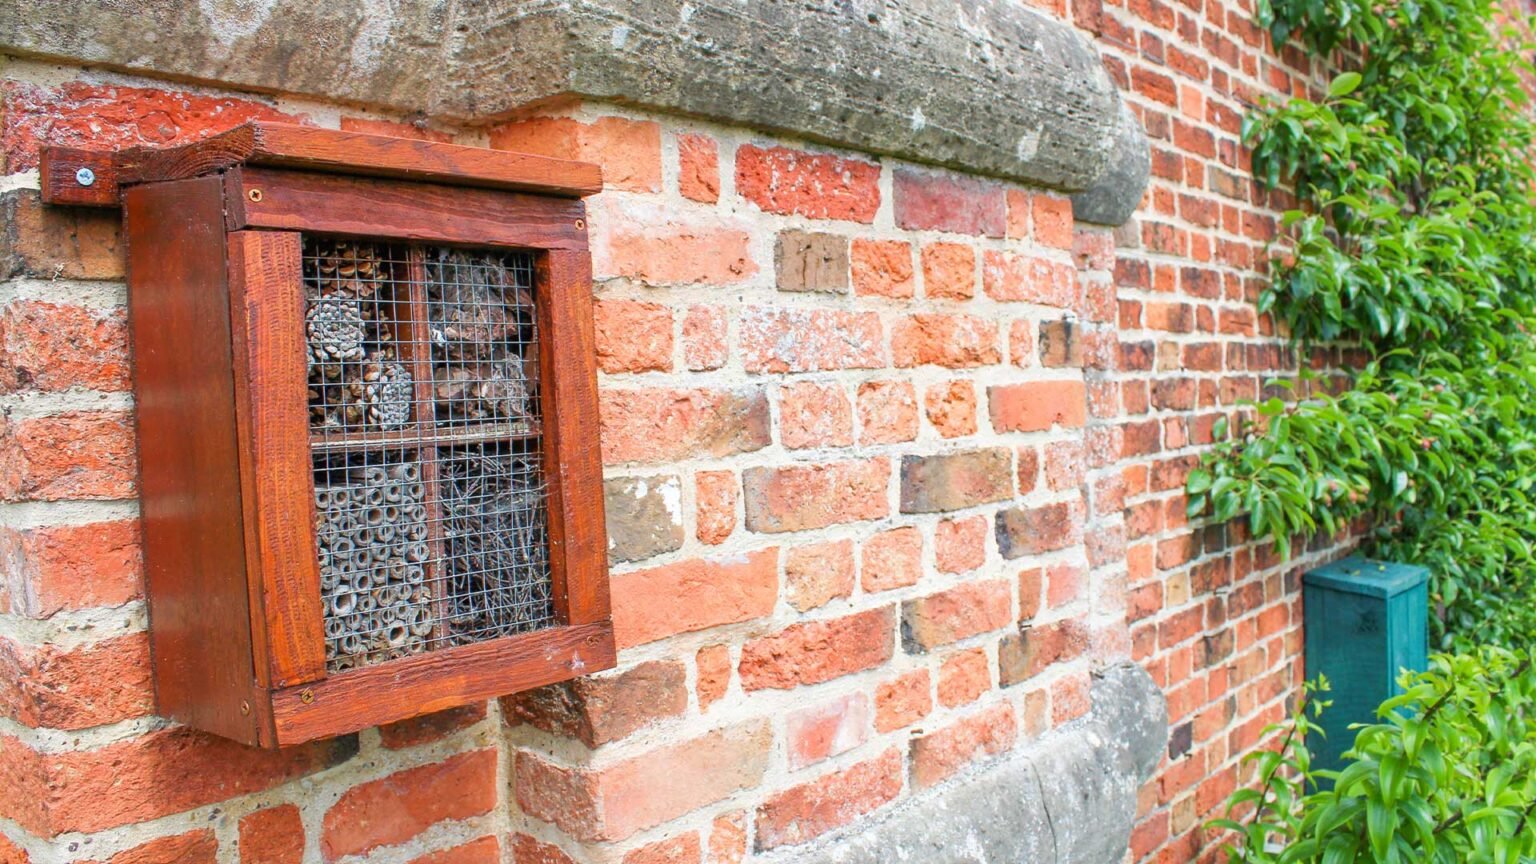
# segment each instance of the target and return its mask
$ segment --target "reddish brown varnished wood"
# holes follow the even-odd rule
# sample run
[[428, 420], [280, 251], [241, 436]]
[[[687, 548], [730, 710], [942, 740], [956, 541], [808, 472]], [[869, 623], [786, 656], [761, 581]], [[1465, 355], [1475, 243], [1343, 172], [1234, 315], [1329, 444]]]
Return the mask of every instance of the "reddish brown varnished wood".
[[597, 165], [532, 155], [418, 140], [260, 121], [254, 121], [222, 134], [177, 148], [146, 148], [123, 151], [117, 160], [122, 183], [129, 184], [205, 175], [241, 165], [264, 166], [540, 193], [575, 198], [599, 192], [602, 186], [601, 173]]
[[599, 427], [590, 261], [585, 251], [551, 251], [539, 257], [537, 274], [540, 345], [541, 392], [545, 394], [544, 449], [549, 492], [548, 502], [551, 568], [557, 608], [565, 622], [575, 625], [605, 620], [610, 617], [600, 453], [592, 432]]
[[270, 662], [256, 664], [257, 681], [273, 688], [316, 680], [325, 674], [321, 585], [316, 550], [312, 465], [308, 445], [307, 364], [303, 322], [305, 310], [301, 271], [301, 239], [298, 233], [245, 231], [229, 234], [230, 301], [232, 316], [233, 361], [245, 512], [247, 562], [254, 610], [253, 629], [258, 656], [264, 646]]
[[231, 338], [231, 324], [220, 181], [216, 178], [199, 178], [130, 189], [125, 196], [142, 523], [154, 677], [159, 713], [193, 726], [248, 743], [274, 744], [265, 690], [256, 687], [247, 566]]
[[413, 717], [504, 694], [524, 690], [610, 668], [616, 663], [612, 627], [607, 621], [579, 626], [562, 627], [443, 650], [341, 673], [316, 684], [277, 691], [272, 698], [277, 740], [280, 747], [350, 732], [378, 724]]
[[248, 168], [226, 173], [229, 198], [227, 220], [230, 230], [249, 228], [287, 229], [391, 239], [491, 246], [557, 249], [585, 249], [583, 210], [580, 201], [421, 184], [391, 182], [308, 173]]
[[[118, 206], [120, 193], [113, 153], [57, 146], [42, 147], [39, 170], [42, 200], [48, 204], [87, 206]], [[91, 171], [92, 182], [87, 186], [80, 182], [79, 171], [83, 168]]]

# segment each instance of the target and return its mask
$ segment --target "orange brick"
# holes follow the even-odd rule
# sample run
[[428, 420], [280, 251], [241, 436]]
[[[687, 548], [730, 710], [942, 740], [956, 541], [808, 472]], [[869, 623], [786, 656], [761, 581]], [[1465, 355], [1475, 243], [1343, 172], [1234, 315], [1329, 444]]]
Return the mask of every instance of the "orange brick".
[[804, 544], [791, 547], [786, 554], [785, 568], [786, 596], [791, 606], [802, 612], [821, 607], [834, 599], [850, 597], [855, 583], [855, 568], [852, 541], [847, 539], [814, 544]]
[[708, 854], [705, 864], [741, 864], [747, 853], [747, 838], [745, 813], [738, 811], [717, 816], [712, 824], [708, 845]]
[[871, 593], [909, 586], [917, 583], [922, 575], [922, 537], [917, 528], [908, 526], [884, 531], [864, 542], [861, 548], [861, 584], [865, 592]]
[[975, 295], [975, 254], [969, 245], [951, 243], [934, 243], [923, 246], [921, 252], [924, 292], [924, 296], [928, 298], [963, 300], [969, 299]]
[[913, 298], [915, 281], [911, 245], [906, 242], [853, 239], [850, 252], [852, 286], [857, 295], [879, 296], [895, 299]]
[[975, 434], [977, 430], [977, 405], [974, 387], [970, 381], [957, 380], [930, 387], [925, 394], [926, 414], [930, 423], [943, 438], [954, 438]]
[[696, 688], [700, 711], [708, 710], [709, 706], [725, 696], [729, 688], [732, 672], [730, 649], [725, 644], [702, 647], [696, 654], [697, 680]]
[[216, 864], [218, 849], [218, 843], [211, 830], [203, 829], [182, 834], [158, 838], [111, 856], [104, 864]]
[[153, 714], [154, 701], [150, 675], [149, 641], [146, 633], [134, 633], [66, 650], [47, 645], [31, 646], [0, 637], [0, 714], [27, 726], [63, 729], [82, 729]]
[[950, 708], [974, 702], [991, 688], [991, 677], [988, 659], [985, 650], [977, 648], [951, 656], [944, 661], [939, 670], [938, 693], [940, 705]]
[[884, 518], [889, 510], [887, 490], [890, 484], [891, 467], [888, 458], [878, 458], [822, 464], [748, 468], [743, 474], [746, 526], [753, 532], [770, 533], [807, 530], [837, 524]]
[[602, 167], [604, 186], [630, 191], [645, 192], [661, 191], [661, 143], [660, 126], [654, 122], [611, 117], [601, 117], [589, 124], [569, 118], [553, 117], [535, 117], [495, 127], [489, 131], [489, 144], [492, 148], [595, 163]]
[[784, 689], [820, 683], [880, 665], [891, 659], [894, 641], [892, 608], [886, 607], [831, 620], [795, 624], [775, 634], [750, 641], [743, 647], [738, 670], [744, 688], [749, 691], [764, 689]]
[[909, 652], [923, 652], [986, 632], [1003, 628], [1011, 622], [1012, 614], [1011, 588], [1005, 580], [984, 580], [964, 583], [949, 589], [903, 603], [903, 639]]
[[75, 387], [111, 392], [129, 389], [126, 319], [124, 309], [104, 310], [32, 300], [18, 300], [8, 305], [0, 314], [0, 393], [27, 390], [60, 391]]
[[980, 760], [999, 754], [1012, 747], [1017, 737], [1017, 724], [1013, 708], [1009, 703], [1003, 703], [978, 712], [945, 727], [914, 739], [911, 744], [911, 770], [914, 787], [923, 788], [935, 785]]
[[135, 491], [136, 459], [134, 451], [134, 437], [128, 413], [115, 411], [85, 411], [51, 416], [16, 420], [0, 420], [0, 500], [118, 499], [132, 497]]
[[496, 750], [486, 749], [458, 755], [440, 762], [406, 770], [354, 787], [346, 792], [324, 815], [321, 839], [321, 855], [328, 861], [407, 841], [438, 822], [467, 818], [490, 812], [497, 802]]
[[696, 533], [700, 542], [710, 545], [717, 545], [725, 541], [734, 531], [737, 523], [738, 480], [732, 471], [706, 471], [695, 474]]
[[679, 162], [679, 191], [685, 198], [706, 203], [714, 203], [719, 199], [720, 183], [717, 142], [708, 135], [690, 133], [678, 136]]
[[709, 306], [690, 306], [685, 315], [683, 323], [683, 348], [685, 365], [691, 371], [706, 371], [721, 368], [728, 360], [728, 327], [725, 311], [721, 308]]
[[852, 445], [853, 440], [853, 424], [851, 404], [840, 385], [799, 382], [780, 388], [780, 439], [785, 447], [795, 449]]
[[673, 338], [671, 310], [659, 304], [621, 299], [600, 299], [595, 303], [594, 320], [597, 359], [601, 370], [608, 373], [635, 373], [649, 371], [670, 371], [672, 367]]
[[997, 327], [989, 318], [955, 314], [918, 314], [899, 319], [892, 329], [892, 361], [897, 367], [906, 368], [927, 365], [935, 365], [953, 368], [964, 368], [997, 364], [1001, 359]]
[[1043, 193], [1034, 193], [1031, 197], [1032, 226], [1034, 239], [1041, 245], [1062, 249], [1072, 249], [1074, 240], [1072, 203], [1069, 198]]
[[916, 438], [918, 433], [918, 414], [914, 387], [909, 381], [872, 381], [859, 384], [857, 395], [857, 404], [860, 428], [859, 441], [864, 444], [886, 444], [910, 441]]
[[748, 232], [734, 226], [709, 223], [687, 224], [668, 219], [666, 211], [648, 208], [614, 206], [606, 214], [613, 222], [594, 244], [593, 262], [598, 274], [632, 278], [652, 285], [684, 285], [693, 284], [736, 285], [757, 274], [759, 268], [750, 251], [751, 239]]
[[604, 460], [609, 463], [637, 462], [658, 463], [697, 457], [703, 455], [722, 456], [762, 449], [771, 442], [770, 412], [767, 397], [757, 389], [724, 390], [604, 389], [600, 395], [601, 433]]
[[1066, 309], [1076, 308], [1078, 287], [1076, 272], [1069, 262], [989, 250], [983, 254], [982, 273], [983, 292], [998, 302], [1026, 302]]
[[922, 669], [906, 673], [894, 679], [881, 683], [876, 690], [876, 705], [875, 726], [878, 732], [884, 733], [908, 726], [927, 716], [931, 712], [933, 705], [929, 670]]
[[256, 811], [242, 818], [239, 823], [239, 864], [301, 864], [305, 845], [305, 833], [299, 810], [295, 805], [287, 804]]
[[992, 425], [997, 432], [1025, 432], [1044, 431], [1058, 425], [1064, 428], [1075, 428], [1083, 426], [1086, 420], [1086, 390], [1081, 380], [1050, 380], [1017, 384], [991, 386], [987, 394]]
[[[615, 575], [610, 579], [615, 637], [621, 648], [639, 645], [679, 633], [691, 632], [765, 616], [772, 612], [778, 596], [777, 547], [716, 559], [693, 559]], [[690, 598], [688, 603], [677, 603], [681, 597]]]
[[764, 850], [803, 843], [843, 825], [895, 799], [902, 790], [902, 760], [899, 750], [891, 749], [880, 756], [771, 796], [758, 808], [757, 819], [758, 848]]
[[851, 750], [868, 740], [870, 723], [870, 705], [866, 694], [856, 692], [842, 696], [832, 701], [791, 711], [785, 718], [789, 767], [796, 770]]
[[513, 836], [512, 845], [512, 864], [578, 864], [557, 845], [544, 843], [528, 835], [519, 833]]
[[946, 520], [939, 523], [935, 530], [935, 554], [937, 570], [947, 573], [961, 573], [981, 567], [986, 562], [986, 537], [990, 526], [986, 517], [976, 516], [962, 520]]
[[701, 846], [698, 832], [690, 832], [649, 844], [626, 853], [622, 860], [622, 864], [696, 864], [700, 860]]
[[748, 144], [738, 148], [736, 155], [736, 191], [765, 212], [798, 215], [815, 219], [833, 219], [871, 223], [881, 201], [878, 183], [880, 172], [879, 166], [862, 161], [780, 147], [763, 148]]

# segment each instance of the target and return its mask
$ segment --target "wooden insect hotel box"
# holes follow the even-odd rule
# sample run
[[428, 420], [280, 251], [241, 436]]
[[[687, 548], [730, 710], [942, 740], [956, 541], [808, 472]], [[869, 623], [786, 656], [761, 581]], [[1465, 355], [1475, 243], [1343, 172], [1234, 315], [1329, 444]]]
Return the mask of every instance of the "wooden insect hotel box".
[[588, 253], [582, 197], [601, 187], [596, 166], [444, 144], [256, 122], [183, 148], [102, 153], [55, 147], [44, 154], [44, 198], [51, 203], [123, 207], [127, 242], [144, 547], [154, 673], [160, 714], [251, 745], [288, 746], [599, 671], [615, 663], [607, 587]]

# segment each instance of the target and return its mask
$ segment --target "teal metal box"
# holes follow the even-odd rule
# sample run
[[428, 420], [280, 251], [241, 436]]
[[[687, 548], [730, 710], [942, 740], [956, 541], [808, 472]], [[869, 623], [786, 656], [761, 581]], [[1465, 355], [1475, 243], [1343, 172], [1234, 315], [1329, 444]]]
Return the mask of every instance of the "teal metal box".
[[1313, 736], [1309, 743], [1317, 769], [1341, 768], [1340, 755], [1354, 744], [1350, 724], [1375, 722], [1378, 705], [1401, 690], [1396, 681], [1402, 669], [1421, 671], [1428, 667], [1428, 574], [1426, 568], [1351, 557], [1303, 574], [1306, 677], [1310, 681], [1324, 674], [1333, 689], [1322, 697], [1334, 703], [1322, 715], [1320, 724], [1327, 737]]

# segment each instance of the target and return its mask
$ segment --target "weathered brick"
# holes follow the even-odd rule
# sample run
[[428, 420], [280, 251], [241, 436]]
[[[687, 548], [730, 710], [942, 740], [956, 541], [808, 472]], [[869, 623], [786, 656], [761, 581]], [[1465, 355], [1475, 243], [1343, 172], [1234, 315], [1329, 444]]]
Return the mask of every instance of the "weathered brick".
[[143, 716], [153, 713], [153, 690], [150, 678], [149, 641], [146, 634], [138, 633], [110, 638], [67, 650], [48, 645], [24, 645], [7, 638], [0, 638], [0, 714], [25, 726], [64, 729], [83, 729]]
[[[692, 559], [647, 569], [616, 574], [611, 579], [612, 608], [616, 640], [624, 647], [642, 644], [680, 633], [696, 631], [765, 616], [772, 612], [778, 595], [777, 548], [711, 559]], [[678, 597], [690, 598], [688, 603], [678, 604]]]
[[737, 509], [739, 482], [732, 471], [706, 471], [697, 473], [695, 479], [696, 534], [700, 542], [709, 545], [717, 545], [724, 542], [734, 531], [737, 523]]
[[1079, 380], [1049, 380], [1016, 384], [991, 386], [988, 391], [989, 410], [993, 429], [998, 432], [1026, 432], [1045, 431], [1057, 425], [1067, 428], [1081, 427], [1085, 423], [1087, 394], [1083, 382]]
[[671, 310], [661, 304], [621, 299], [600, 299], [595, 303], [594, 316], [596, 353], [600, 369], [607, 373], [634, 373], [650, 371], [669, 371], [672, 367], [673, 339]]
[[747, 854], [747, 837], [746, 814], [740, 810], [716, 817], [712, 824], [708, 844], [706, 864], [741, 864]]
[[892, 609], [885, 606], [837, 619], [794, 624], [778, 633], [748, 642], [743, 648], [738, 670], [744, 688], [749, 691], [765, 689], [784, 689], [820, 683], [884, 664], [892, 655], [894, 639]]
[[694, 221], [680, 221], [674, 213], [654, 203], [616, 202], [594, 214], [594, 227], [601, 227], [593, 242], [593, 266], [597, 275], [627, 277], [652, 285], [683, 285], [694, 284], [735, 285], [752, 278], [760, 269], [751, 252], [751, 234], [739, 223], [704, 217]]
[[683, 344], [684, 362], [689, 371], [707, 371], [723, 367], [728, 359], [728, 326], [725, 310], [711, 306], [690, 306], [686, 313], [683, 322]]
[[407, 864], [499, 864], [501, 859], [499, 842], [496, 837], [485, 836], [460, 845], [428, 853], [411, 859]]
[[910, 653], [920, 653], [1007, 626], [1012, 620], [1011, 589], [1005, 580], [985, 580], [964, 583], [952, 588], [922, 597], [904, 601], [902, 609], [902, 632], [904, 647]]
[[929, 422], [942, 437], [949, 438], [962, 437], [975, 434], [977, 430], [977, 406], [975, 390], [970, 381], [956, 380], [929, 387], [925, 394], [925, 409]]
[[904, 456], [902, 460], [900, 508], [902, 513], [931, 513], [958, 510], [1011, 498], [1013, 494], [1013, 462], [1011, 453], [1005, 448], [990, 448], [925, 456]]
[[678, 136], [679, 164], [679, 191], [685, 198], [711, 204], [719, 199], [720, 183], [717, 141], [708, 135], [691, 133]]
[[771, 444], [771, 421], [768, 401], [762, 389], [749, 388], [733, 390], [694, 389], [686, 390], [648, 389], [627, 390], [605, 389], [600, 394], [601, 435], [604, 460], [611, 464], [630, 462], [655, 463], [677, 461], [703, 455], [722, 456], [758, 450]]
[[988, 531], [988, 519], [984, 516], [975, 516], [967, 519], [941, 521], [935, 529], [935, 561], [938, 571], [946, 573], [960, 573], [980, 568], [986, 562], [986, 538]]
[[983, 291], [991, 298], [1001, 302], [1026, 302], [1066, 309], [1076, 308], [1078, 287], [1076, 272], [1067, 262], [1019, 254], [988, 250], [983, 255], [982, 274]]
[[845, 539], [791, 547], [786, 554], [785, 568], [786, 596], [791, 606], [802, 612], [821, 607], [834, 599], [850, 597], [856, 581], [852, 540]]
[[645, 727], [684, 714], [688, 704], [685, 669], [681, 662], [651, 660], [613, 675], [584, 677], [504, 697], [501, 701], [504, 715], [511, 721], [524, 722], [554, 734], [577, 739], [589, 747], [596, 747], [624, 738]]
[[379, 727], [380, 742], [386, 749], [401, 749], [439, 741], [454, 733], [478, 723], [487, 717], [487, 704], [476, 703], [433, 713], [384, 725]]
[[1086, 626], [1080, 621], [1068, 619], [1044, 624], [1035, 624], [1005, 636], [999, 644], [998, 655], [1000, 686], [1012, 686], [1038, 675], [1054, 664], [1070, 660], [1082, 655], [1089, 647], [1090, 635]]
[[776, 283], [778, 290], [789, 292], [815, 292], [833, 294], [846, 294], [849, 289], [849, 238], [834, 234], [789, 230], [778, 234], [775, 247]]
[[113, 855], [103, 864], [215, 864], [218, 857], [218, 843], [211, 829], [202, 829], [185, 833], [157, 838]]
[[953, 368], [966, 368], [998, 364], [1001, 359], [998, 330], [995, 322], [988, 318], [959, 314], [915, 314], [898, 320], [892, 328], [892, 361], [897, 367], [906, 368], [928, 365], [935, 365]]
[[1041, 365], [1048, 367], [1070, 367], [1081, 368], [1084, 364], [1084, 353], [1077, 323], [1069, 319], [1040, 322], [1038, 343]]
[[684, 540], [681, 506], [681, 482], [675, 474], [656, 477], [617, 477], [604, 480], [604, 502], [608, 541], [608, 555], [610, 562], [628, 562], [642, 560], [680, 548]]
[[908, 526], [887, 530], [875, 535], [861, 545], [861, 586], [867, 594], [909, 586], [917, 583], [922, 575], [922, 536], [917, 528]]
[[827, 309], [749, 307], [741, 315], [739, 337], [743, 364], [748, 372], [763, 373], [805, 372], [879, 368], [884, 365], [883, 330], [878, 313]]
[[240, 819], [238, 827], [240, 864], [301, 864], [305, 846], [305, 831], [299, 809], [290, 803], [255, 811]]
[[759, 533], [772, 533], [807, 530], [837, 524], [884, 518], [888, 512], [887, 490], [890, 478], [890, 460], [879, 458], [814, 465], [790, 465], [782, 467], [753, 467], [743, 472], [744, 497], [747, 529]]
[[[513, 786], [519, 808], [528, 815], [553, 824], [583, 842], [621, 840], [759, 784], [766, 769], [773, 741], [772, 728], [766, 721], [750, 721], [655, 749], [599, 769], [573, 769], [560, 767], [526, 750], [516, 755]], [[667, 777], [667, 783], [656, 783], [658, 777]]]
[[33, 300], [21, 300], [9, 304], [0, 314], [0, 393], [27, 390], [60, 391], [76, 387], [110, 392], [127, 390], [129, 381], [126, 318], [122, 308], [103, 309]]
[[914, 386], [908, 381], [868, 381], [860, 384], [857, 393], [857, 405], [859, 417], [859, 442], [865, 444], [887, 444], [911, 441], [917, 437], [919, 420]]
[[1002, 237], [1005, 231], [1006, 209], [1003, 187], [990, 182], [956, 174], [944, 174], [901, 168], [893, 172], [893, 198], [896, 222], [899, 227], [912, 230], [937, 230], [991, 237]]
[[924, 296], [928, 298], [963, 300], [973, 298], [975, 291], [975, 253], [969, 245], [954, 243], [933, 243], [923, 246], [920, 254], [923, 274]]
[[1068, 547], [1082, 542], [1083, 518], [1080, 507], [1070, 503], [1059, 502], [1038, 507], [1016, 507], [1001, 511], [996, 516], [996, 535], [1000, 553], [1008, 560]]
[[651, 843], [630, 851], [624, 855], [621, 864], [697, 864], [701, 854], [701, 843], [697, 831], [687, 833]]
[[843, 825], [895, 799], [902, 790], [902, 760], [899, 750], [890, 749], [880, 756], [773, 795], [757, 809], [757, 847], [760, 851], [803, 843]]
[[57, 415], [13, 420], [0, 418], [0, 500], [14, 501], [31, 500], [50, 501], [68, 499], [112, 499], [132, 497], [135, 488], [136, 462], [133, 431], [126, 411], [83, 411]]
[[324, 815], [320, 845], [323, 858], [328, 861], [407, 841], [438, 822], [466, 818], [490, 812], [497, 802], [496, 750], [487, 749], [456, 755], [443, 761], [406, 770], [349, 789]]
[[832, 219], [871, 223], [882, 199], [878, 184], [880, 172], [879, 166], [862, 161], [780, 147], [764, 148], [749, 144], [737, 148], [735, 164], [737, 192], [766, 212], [798, 215], [815, 219]]
[[1033, 193], [1031, 197], [1031, 216], [1033, 237], [1041, 245], [1062, 249], [1072, 249], [1074, 240], [1072, 203], [1069, 198], [1043, 193]]
[[780, 389], [780, 440], [785, 447], [793, 449], [840, 446], [849, 446], [853, 440], [853, 426], [852, 407], [840, 384], [833, 383], [797, 382]]
[[489, 130], [489, 146], [493, 148], [596, 163], [602, 167], [605, 186], [629, 191], [650, 192], [661, 191], [661, 137], [659, 124], [651, 121], [638, 121], [615, 117], [603, 117], [589, 123], [561, 117], [533, 117], [494, 127]]
[[976, 701], [991, 688], [991, 676], [988, 659], [984, 649], [976, 648], [950, 656], [940, 665], [937, 689], [940, 704], [949, 709]]
[[901, 299], [913, 298], [915, 281], [911, 245], [905, 242], [870, 240], [855, 238], [850, 249], [852, 287], [856, 294]]
[[1012, 704], [1002, 703], [969, 716], [945, 727], [912, 739], [910, 752], [912, 783], [916, 788], [926, 788], [937, 784], [981, 760], [1012, 748], [1017, 736], [1017, 723]]
[[794, 771], [848, 751], [863, 744], [869, 738], [870, 718], [869, 698], [864, 693], [854, 692], [824, 703], [791, 711], [785, 718], [789, 767]]
[[898, 677], [882, 683], [876, 689], [876, 705], [875, 726], [878, 732], [885, 733], [908, 726], [927, 716], [931, 712], [933, 705], [929, 670], [921, 669], [906, 673]]
[[697, 678], [696, 689], [700, 710], [704, 711], [715, 702], [724, 697], [729, 688], [732, 674], [732, 664], [729, 647], [725, 645], [714, 645], [702, 648], [696, 653], [695, 662], [697, 670]]

